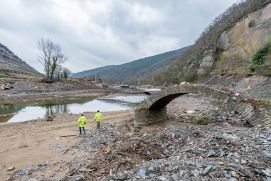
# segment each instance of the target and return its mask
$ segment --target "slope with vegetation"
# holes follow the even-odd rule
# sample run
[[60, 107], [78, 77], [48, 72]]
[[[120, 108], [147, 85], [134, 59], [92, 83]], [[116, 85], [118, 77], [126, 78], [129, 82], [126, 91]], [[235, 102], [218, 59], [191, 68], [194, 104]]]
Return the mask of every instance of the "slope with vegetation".
[[144, 83], [147, 78], [151, 78], [153, 73], [159, 69], [164, 68], [169, 64], [176, 60], [176, 58], [180, 56], [186, 52], [190, 47], [189, 46], [184, 48], [149, 57], [144, 58], [127, 63], [119, 65], [112, 65], [94, 69], [85, 71], [83, 72], [76, 73], [71, 76], [76, 77], [88, 77], [99, 76], [103, 78], [101, 79], [111, 82], [121, 82], [132, 83], [137, 84]]

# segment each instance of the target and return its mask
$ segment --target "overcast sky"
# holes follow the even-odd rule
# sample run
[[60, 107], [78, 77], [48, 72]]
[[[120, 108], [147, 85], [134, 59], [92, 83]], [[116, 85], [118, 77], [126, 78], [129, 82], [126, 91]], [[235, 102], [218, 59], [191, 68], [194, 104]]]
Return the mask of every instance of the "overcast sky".
[[208, 24], [210, 24], [214, 18], [238, 0], [0, 0], [0, 43], [5, 45], [29, 64], [40, 71], [43, 71], [38, 59], [39, 51], [37, 47], [37, 41], [43, 38], [48, 38], [59, 44], [62, 48], [63, 53], [69, 58], [65, 65], [74, 72], [95, 68], [106, 65], [125, 63], [137, 59], [176, 49], [192, 44]]

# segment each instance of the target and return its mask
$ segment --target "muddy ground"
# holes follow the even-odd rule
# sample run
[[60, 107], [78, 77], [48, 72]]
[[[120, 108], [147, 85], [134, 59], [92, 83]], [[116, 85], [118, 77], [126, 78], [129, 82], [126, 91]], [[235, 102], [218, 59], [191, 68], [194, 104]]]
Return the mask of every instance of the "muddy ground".
[[[265, 129], [248, 128], [239, 123], [237, 118], [231, 117], [219, 108], [215, 100], [208, 98], [204, 98], [193, 95], [187, 95], [176, 99], [168, 105], [168, 111], [171, 116], [169, 120], [143, 127], [137, 127], [133, 125], [133, 111], [104, 113], [104, 120], [100, 131], [95, 130], [94, 113], [86, 113], [88, 121], [87, 126], [87, 134], [79, 137], [77, 123], [78, 115], [57, 115], [53, 122], [48, 122], [44, 120], [23, 123], [0, 125], [0, 180], [65, 180], [175, 180], [254, 180], [270, 180], [271, 174], [271, 130]], [[197, 125], [190, 120], [192, 116], [200, 117], [204, 115], [209, 117], [208, 125]]]
[[[50, 168], [46, 169], [46, 173], [40, 173], [39, 178], [54, 178], [56, 173], [61, 175], [61, 163], [67, 163], [79, 155], [84, 154], [79, 151], [67, 151], [74, 148], [72, 146], [81, 141], [85, 137], [77, 135], [79, 134], [77, 123], [78, 115], [67, 115], [58, 115], [55, 117], [53, 122], [48, 122], [44, 120], [35, 121], [31, 121], [23, 123], [8, 124], [0, 126], [0, 166], [1, 164], [0, 173], [0, 180], [4, 180], [8, 178], [8, 169], [11, 167], [15, 167], [15, 169], [30, 167], [34, 165], [45, 164], [51, 164]], [[104, 120], [103, 125], [108, 123], [113, 124], [116, 122], [123, 122], [132, 117], [132, 111], [127, 111], [125, 112], [120, 112], [104, 113]], [[87, 119], [88, 117], [86, 128], [88, 135], [96, 131], [94, 119], [93, 120], [94, 113], [86, 113]], [[62, 170], [64, 175], [64, 170]]]

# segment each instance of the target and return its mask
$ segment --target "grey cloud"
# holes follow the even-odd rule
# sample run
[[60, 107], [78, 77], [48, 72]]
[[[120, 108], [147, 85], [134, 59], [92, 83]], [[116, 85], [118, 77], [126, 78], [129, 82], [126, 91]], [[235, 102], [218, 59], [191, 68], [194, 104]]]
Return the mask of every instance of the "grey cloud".
[[64, 53], [69, 59], [65, 65], [73, 71], [80, 71], [110, 64], [119, 64], [143, 57], [183, 47], [193, 43], [203, 30], [210, 24], [213, 19], [238, 0], [172, 0], [168, 1], [160, 0], [81, 0], [76, 1], [72, 0], [38, 0], [34, 1], [30, 0], [1, 0], [0, 17], [0, 32], [1, 42], [40, 71], [43, 69], [37, 60], [39, 52], [37, 48], [37, 41], [41, 38], [49, 38], [61, 45]]

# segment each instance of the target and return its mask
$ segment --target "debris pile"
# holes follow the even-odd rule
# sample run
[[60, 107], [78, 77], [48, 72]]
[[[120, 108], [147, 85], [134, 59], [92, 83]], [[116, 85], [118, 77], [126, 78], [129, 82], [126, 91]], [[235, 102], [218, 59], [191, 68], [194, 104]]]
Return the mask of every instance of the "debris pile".
[[176, 126], [163, 129], [154, 129], [148, 132], [131, 133], [123, 132], [112, 126], [105, 127], [102, 131], [94, 134], [86, 138], [83, 142], [85, 150], [91, 147], [96, 149], [95, 153], [93, 148], [89, 150], [89, 157], [87, 161], [81, 164], [79, 169], [68, 177], [67, 180], [71, 180], [76, 177], [82, 180], [178, 180], [201, 179], [210, 180], [219, 179], [242, 180], [266, 180], [271, 179], [271, 131], [266, 129], [245, 128], [235, 127], [228, 124], [219, 126], [215, 125], [210, 126], [187, 125], [176, 127]]

